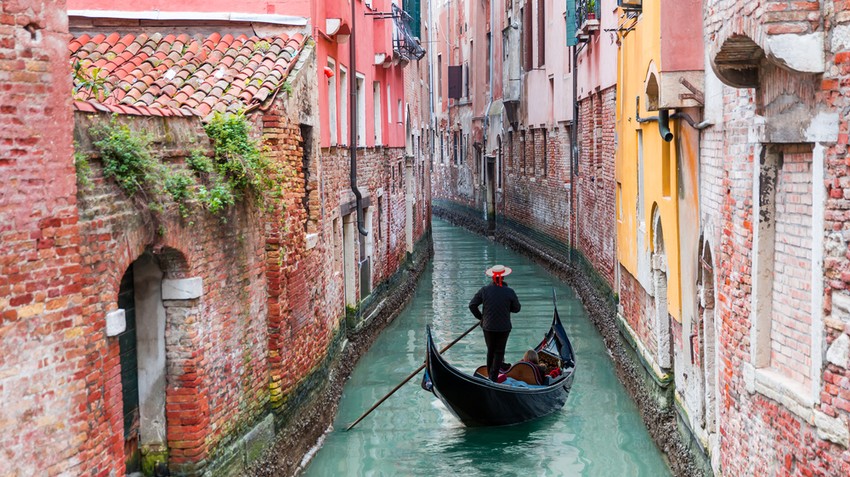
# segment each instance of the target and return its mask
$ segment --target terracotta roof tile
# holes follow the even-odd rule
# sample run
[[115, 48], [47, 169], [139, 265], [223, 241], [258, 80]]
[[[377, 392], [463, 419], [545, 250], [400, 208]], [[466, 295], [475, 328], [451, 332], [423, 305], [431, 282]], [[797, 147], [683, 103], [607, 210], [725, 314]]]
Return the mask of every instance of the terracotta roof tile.
[[79, 61], [86, 68], [101, 66], [110, 95], [99, 101], [84, 87], [75, 96], [75, 109], [91, 112], [107, 110], [124, 114], [155, 115], [208, 115], [212, 111], [234, 111], [258, 106], [276, 93], [283, 84], [306, 42], [303, 35], [264, 37], [240, 35], [236, 37], [215, 33], [207, 37], [153, 33], [149, 36], [144, 34], [120, 36], [117, 32], [112, 34], [83, 35], [70, 41], [68, 46], [72, 62]]

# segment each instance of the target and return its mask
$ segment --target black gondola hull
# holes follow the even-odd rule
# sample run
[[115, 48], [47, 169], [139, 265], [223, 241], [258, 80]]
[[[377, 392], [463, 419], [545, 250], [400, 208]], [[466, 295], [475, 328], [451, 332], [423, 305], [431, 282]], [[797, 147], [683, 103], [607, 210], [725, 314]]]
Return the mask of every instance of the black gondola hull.
[[[494, 383], [486, 379], [465, 374], [453, 367], [441, 357], [434, 343], [429, 328], [427, 332], [427, 343], [426, 366], [432, 386], [432, 391], [463, 424], [470, 427], [510, 425], [523, 422], [550, 414], [562, 408], [566, 401], [573, 383], [575, 368], [571, 348], [556, 313], [552, 329], [547, 336], [548, 340], [553, 340], [556, 333], [556, 326], [560, 328], [567, 349], [561, 355], [568, 364], [562, 375], [549, 386], [529, 388], [515, 387], [504, 384]], [[547, 339], [537, 347], [542, 348], [546, 346]]]

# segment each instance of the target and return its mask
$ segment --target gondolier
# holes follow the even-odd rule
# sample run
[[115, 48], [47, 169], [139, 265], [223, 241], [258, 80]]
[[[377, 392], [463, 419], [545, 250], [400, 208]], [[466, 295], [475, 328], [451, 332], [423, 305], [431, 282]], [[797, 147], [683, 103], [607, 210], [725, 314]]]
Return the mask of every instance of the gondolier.
[[[506, 344], [512, 328], [510, 314], [519, 312], [521, 307], [520, 303], [515, 292], [504, 282], [504, 278], [512, 272], [511, 268], [500, 265], [495, 265], [484, 272], [494, 281], [478, 290], [469, 304], [469, 309], [476, 318], [482, 322], [482, 327], [487, 348], [487, 367], [490, 380], [497, 381], [500, 366], [504, 359]], [[478, 308], [483, 304], [483, 312]]]

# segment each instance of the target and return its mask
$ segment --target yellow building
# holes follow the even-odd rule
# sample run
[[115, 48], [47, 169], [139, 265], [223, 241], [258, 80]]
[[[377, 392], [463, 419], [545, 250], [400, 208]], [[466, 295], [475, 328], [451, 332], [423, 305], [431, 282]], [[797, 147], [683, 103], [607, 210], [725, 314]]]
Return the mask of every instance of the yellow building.
[[618, 56], [617, 111], [618, 150], [616, 159], [618, 258], [620, 264], [619, 291], [623, 311], [622, 317], [659, 376], [674, 366], [674, 344], [678, 344], [675, 354], [686, 353], [691, 349], [687, 339], [695, 325], [697, 309], [695, 285], [697, 278], [700, 235], [698, 193], [698, 175], [699, 131], [695, 128], [702, 104], [703, 66], [703, 48], [701, 18], [701, 2], [694, 0], [679, 1], [663, 0], [659, 2], [643, 2], [642, 8], [621, 10], [618, 35], [620, 46]]

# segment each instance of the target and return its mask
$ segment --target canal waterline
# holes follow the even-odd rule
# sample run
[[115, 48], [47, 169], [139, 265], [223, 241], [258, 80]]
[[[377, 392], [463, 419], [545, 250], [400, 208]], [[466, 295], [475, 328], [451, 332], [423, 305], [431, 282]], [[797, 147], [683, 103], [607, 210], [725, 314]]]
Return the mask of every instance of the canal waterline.
[[[572, 289], [538, 265], [500, 245], [436, 219], [433, 223], [434, 259], [422, 277], [409, 306], [390, 324], [355, 368], [344, 389], [333, 428], [303, 474], [309, 476], [452, 475], [461, 472], [467, 476], [508, 475], [662, 476], [671, 474], [662, 455], [643, 426], [639, 412], [616, 377], [613, 366], [602, 341]], [[572, 391], [562, 411], [528, 423], [498, 428], [467, 428], [461, 425], [435, 397], [419, 388], [420, 375], [410, 381], [350, 432], [344, 429], [424, 361], [426, 324], [430, 324], [439, 347], [447, 344], [476, 322], [466, 306], [476, 290], [488, 282], [483, 270], [498, 262], [514, 268], [507, 281], [518, 294], [523, 310], [513, 317], [513, 329], [507, 346], [506, 361], [516, 362], [526, 349], [539, 341], [551, 322], [554, 288], [559, 312], [577, 355], [577, 373]], [[477, 329], [445, 353], [446, 358], [459, 369], [469, 371], [484, 363], [486, 351], [481, 331]]]

